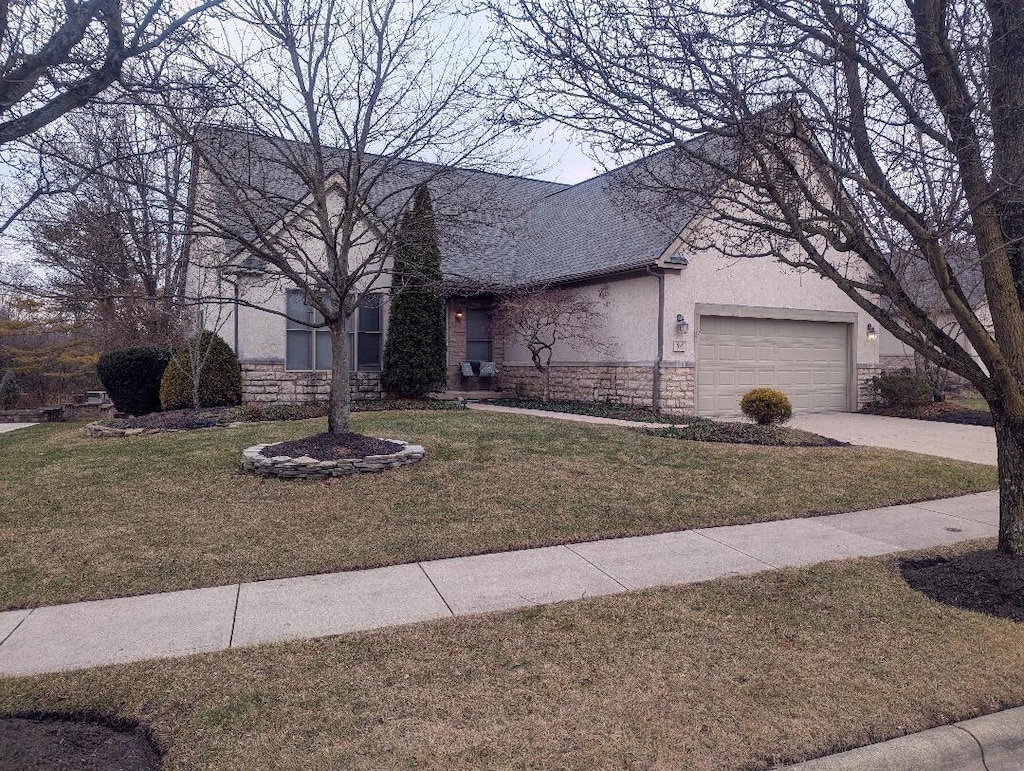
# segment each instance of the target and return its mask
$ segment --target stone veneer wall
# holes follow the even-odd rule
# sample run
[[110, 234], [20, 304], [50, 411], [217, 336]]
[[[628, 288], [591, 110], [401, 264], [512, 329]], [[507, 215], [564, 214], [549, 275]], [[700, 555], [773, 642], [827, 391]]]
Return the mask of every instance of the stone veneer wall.
[[913, 355], [906, 356], [902, 355], [884, 355], [880, 357], [879, 365], [882, 370], [916, 369], [916, 361]]
[[889, 368], [882, 365], [871, 365], [857, 364], [857, 384], [858, 388], [857, 401], [857, 405], [858, 409], [865, 406], [873, 401], [873, 397], [870, 387], [870, 380], [884, 370]]
[[[242, 393], [242, 403], [259, 402], [276, 402], [298, 404], [328, 401], [331, 377], [330, 371], [287, 371], [282, 363], [272, 362], [241, 362], [243, 384]], [[352, 400], [369, 400], [383, 398], [379, 372], [351, 372], [350, 377]]]
[[[611, 364], [552, 365], [549, 383], [549, 396], [553, 399], [603, 402], [644, 407], [652, 407], [653, 369], [652, 365], [611, 365]], [[693, 414], [695, 370], [692, 366], [666, 366], [661, 369], [661, 408], [665, 414]], [[498, 370], [503, 392], [539, 398], [543, 395], [543, 375], [533, 366], [521, 365], [506, 365]]]

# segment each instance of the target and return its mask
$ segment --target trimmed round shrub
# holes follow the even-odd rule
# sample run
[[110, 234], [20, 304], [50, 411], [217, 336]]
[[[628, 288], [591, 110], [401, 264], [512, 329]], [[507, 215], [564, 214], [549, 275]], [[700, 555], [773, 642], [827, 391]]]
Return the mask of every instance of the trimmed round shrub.
[[117, 411], [131, 415], [143, 415], [160, 410], [160, 391], [162, 378], [171, 356], [170, 349], [159, 347], [135, 347], [113, 351], [102, 355], [97, 362], [97, 375]]
[[780, 391], [770, 388], [757, 388], [749, 391], [741, 398], [740, 405], [743, 414], [762, 425], [782, 424], [792, 417], [792, 404], [786, 395]]
[[[242, 381], [240, 365], [236, 355], [225, 341], [213, 332], [203, 331], [177, 350], [164, 372], [160, 388], [160, 403], [164, 410], [238, 405], [241, 400]], [[198, 375], [198, 404], [194, 403], [193, 378]]]
[[883, 372], [872, 378], [870, 388], [876, 400], [880, 400], [884, 405], [898, 407], [908, 407], [926, 404], [934, 400], [934, 387], [929, 379], [905, 368], [899, 370]]

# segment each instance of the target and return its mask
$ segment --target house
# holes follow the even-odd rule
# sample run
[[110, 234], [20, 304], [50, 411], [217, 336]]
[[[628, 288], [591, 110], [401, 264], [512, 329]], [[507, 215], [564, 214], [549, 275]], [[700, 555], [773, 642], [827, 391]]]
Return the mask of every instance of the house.
[[[879, 371], [878, 342], [868, 329], [873, 320], [829, 282], [812, 273], [785, 268], [773, 260], [726, 258], [712, 246], [697, 250], [683, 246], [687, 230], [705, 225], [708, 197], [697, 195], [668, 202], [642, 196], [637, 180], [653, 171], [706, 177], [709, 194], [719, 182], [693, 164], [668, 151], [573, 185], [467, 170], [443, 170], [413, 161], [390, 166], [393, 190], [426, 178], [434, 199], [448, 292], [448, 389], [457, 390], [492, 387], [491, 381], [463, 375], [462, 362], [496, 361], [496, 386], [512, 394], [539, 394], [540, 377], [523, 345], [491, 326], [491, 310], [503, 291], [552, 286], [600, 299], [602, 350], [555, 348], [549, 387], [552, 398], [594, 400], [655, 407], [669, 414], [725, 415], [737, 413], [740, 396], [753, 386], [773, 386], [789, 394], [796, 411], [855, 410], [863, 399], [862, 384]], [[306, 402], [325, 399], [329, 385], [329, 341], [310, 313], [312, 327], [296, 324], [268, 311], [307, 313], [302, 296], [283, 283], [261, 281], [259, 267], [240, 252], [224, 293], [216, 327], [240, 356], [246, 401]], [[287, 229], [289, 189], [298, 185], [288, 173], [251, 171], [280, 149], [283, 141], [221, 129], [216, 157], [246, 169], [246, 175], [262, 174], [258, 199], [267, 207], [246, 227]], [[387, 285], [384, 279], [361, 303], [351, 324], [353, 398], [380, 397], [380, 367], [388, 320]], [[194, 182], [193, 205], [239, 221], [239, 193], [200, 169]], [[222, 249], [215, 243], [195, 245], [194, 264], [203, 265], [202, 251]], [[493, 204], [488, 212], [465, 216], [479, 200]]]

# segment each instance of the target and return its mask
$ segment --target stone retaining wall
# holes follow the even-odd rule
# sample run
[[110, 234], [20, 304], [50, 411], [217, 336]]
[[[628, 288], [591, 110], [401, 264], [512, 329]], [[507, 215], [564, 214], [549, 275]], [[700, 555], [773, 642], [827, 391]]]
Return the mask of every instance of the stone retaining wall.
[[[242, 394], [242, 403], [259, 402], [271, 402], [301, 404], [328, 401], [332, 373], [328, 371], [288, 371], [281, 363], [251, 363], [243, 362], [241, 366], [243, 383]], [[380, 372], [350, 372], [351, 396], [352, 400], [374, 400], [383, 398]]]
[[262, 454], [262, 450], [277, 443], [256, 445], [243, 450], [241, 464], [243, 470], [263, 476], [293, 479], [322, 480], [361, 473], [374, 473], [416, 463], [426, 455], [423, 446], [410, 444], [401, 440], [383, 439], [388, 442], [403, 445], [403, 449], [395, 453], [384, 455], [373, 455], [362, 458], [344, 458], [336, 460], [320, 460], [305, 456], [294, 457], [284, 455], [269, 457]]

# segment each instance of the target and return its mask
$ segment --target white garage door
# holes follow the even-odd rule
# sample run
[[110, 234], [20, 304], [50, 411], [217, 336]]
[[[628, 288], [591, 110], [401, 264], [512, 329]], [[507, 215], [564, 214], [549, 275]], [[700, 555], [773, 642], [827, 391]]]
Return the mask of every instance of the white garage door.
[[848, 325], [841, 323], [716, 316], [701, 316], [697, 339], [697, 411], [699, 415], [719, 415], [738, 414], [740, 397], [751, 388], [769, 386], [787, 393], [796, 411], [847, 411], [849, 380]]

